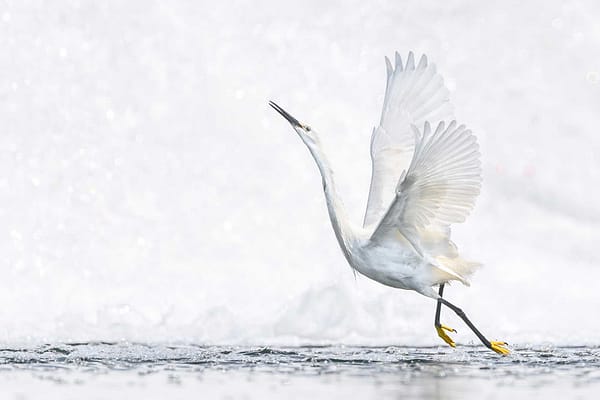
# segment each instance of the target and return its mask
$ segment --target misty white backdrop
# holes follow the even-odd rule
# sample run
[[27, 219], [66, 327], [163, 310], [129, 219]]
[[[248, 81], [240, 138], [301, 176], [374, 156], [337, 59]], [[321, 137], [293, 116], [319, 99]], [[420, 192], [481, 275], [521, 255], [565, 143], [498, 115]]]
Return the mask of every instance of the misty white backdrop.
[[[457, 283], [447, 288], [447, 297], [463, 308], [489, 337], [519, 344], [598, 344], [600, 209], [600, 5], [595, 1], [470, 2], [416, 1], [362, 2], [176, 2], [10, 1], [0, 4], [0, 343], [69, 340], [189, 341], [198, 343], [259, 344], [334, 343], [442, 345], [433, 328], [434, 302], [417, 294], [384, 287], [352, 274], [337, 245], [327, 216], [318, 169], [293, 131], [266, 103], [272, 99], [320, 132], [334, 168], [339, 189], [354, 221], [361, 222], [370, 178], [369, 138], [379, 118], [385, 83], [384, 55], [426, 53], [444, 75], [459, 122], [467, 124], [480, 139], [484, 173], [483, 191], [467, 223], [453, 227], [453, 238], [466, 257], [483, 262], [469, 289]], [[476, 340], [457, 318], [445, 310], [443, 321], [458, 329], [457, 343], [472, 343]]]

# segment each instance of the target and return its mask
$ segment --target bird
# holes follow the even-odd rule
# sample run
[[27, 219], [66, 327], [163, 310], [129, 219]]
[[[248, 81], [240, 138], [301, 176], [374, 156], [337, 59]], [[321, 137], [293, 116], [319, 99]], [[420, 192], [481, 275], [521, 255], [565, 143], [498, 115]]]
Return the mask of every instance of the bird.
[[479, 147], [476, 136], [465, 125], [456, 123], [449, 97], [449, 91], [435, 66], [424, 53], [417, 62], [412, 50], [404, 61], [396, 51], [394, 64], [385, 56], [387, 79], [380, 124], [372, 130], [370, 145], [372, 172], [367, 205], [362, 226], [353, 223], [348, 218], [344, 205], [337, 192], [332, 169], [323, 149], [319, 134], [307, 124], [302, 123], [273, 101], [268, 104], [288, 121], [310, 152], [320, 172], [328, 213], [336, 238], [347, 261], [354, 272], [390, 287], [414, 291], [436, 301], [434, 325], [439, 337], [452, 348], [457, 346], [449, 334], [456, 330], [440, 323], [442, 305], [447, 307], [459, 316], [486, 347], [501, 355], [510, 354], [506, 341], [489, 341], [472, 323], [463, 310], [443, 297], [445, 285], [455, 280], [469, 287], [469, 278], [481, 264], [462, 258], [450, 237], [452, 224], [464, 222], [473, 207], [481, 189], [482, 175]]

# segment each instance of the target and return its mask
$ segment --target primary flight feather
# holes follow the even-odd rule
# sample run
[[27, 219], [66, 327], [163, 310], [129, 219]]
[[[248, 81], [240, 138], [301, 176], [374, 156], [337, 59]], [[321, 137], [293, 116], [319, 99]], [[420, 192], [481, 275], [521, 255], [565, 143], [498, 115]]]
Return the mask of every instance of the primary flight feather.
[[298, 121], [274, 102], [269, 104], [288, 121], [308, 148], [321, 173], [328, 211], [335, 235], [346, 258], [353, 270], [387, 286], [416, 291], [437, 301], [434, 325], [440, 337], [453, 348], [455, 344], [446, 332], [456, 332], [439, 322], [441, 305], [445, 305], [457, 313], [487, 347], [500, 354], [509, 354], [504, 342], [489, 341], [474, 326], [461, 309], [443, 298], [444, 283], [456, 280], [468, 285], [468, 278], [480, 264], [461, 258], [454, 243], [450, 239], [450, 225], [464, 221], [472, 209], [481, 187], [481, 166], [479, 149], [476, 138], [464, 125], [458, 125], [453, 117], [449, 97], [449, 93], [435, 67], [424, 54], [416, 64], [414, 54], [410, 52], [405, 63], [396, 52], [394, 67], [386, 57], [387, 78], [383, 108], [379, 125], [373, 131], [371, 141], [372, 175], [367, 206], [362, 227], [350, 223], [336, 190], [332, 172], [321, 145], [318, 134], [310, 127]]

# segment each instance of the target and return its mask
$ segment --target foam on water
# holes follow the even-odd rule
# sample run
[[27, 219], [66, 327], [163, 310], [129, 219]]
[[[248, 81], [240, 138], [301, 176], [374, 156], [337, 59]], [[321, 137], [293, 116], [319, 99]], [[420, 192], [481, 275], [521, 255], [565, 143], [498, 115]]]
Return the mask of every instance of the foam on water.
[[259, 347], [224, 346], [208, 346], [188, 344], [157, 344], [100, 342], [96, 343], [71, 343], [49, 344], [32, 348], [0, 348], [0, 363], [5, 371], [12, 369], [80, 369], [92, 373], [114, 370], [134, 370], [141, 373], [164, 370], [187, 370], [191, 368], [197, 372], [208, 370], [243, 370], [310, 375], [328, 373], [367, 375], [391, 373], [405, 373], [412, 377], [419, 375], [443, 377], [452, 375], [496, 379], [502, 376], [526, 377], [543, 374], [551, 375], [565, 373], [586, 383], [600, 383], [600, 349], [596, 347], [557, 347], [513, 348], [511, 356], [501, 357], [481, 346], [463, 346], [455, 350], [445, 347], [411, 347], [395, 346], [379, 347], [345, 346]]
[[[296, 399], [308, 393], [319, 398], [344, 398], [353, 391], [372, 397], [383, 398], [402, 396], [421, 399], [438, 398], [477, 398], [491, 390], [497, 397], [530, 398], [549, 394], [593, 394], [600, 386], [600, 349], [596, 347], [556, 347], [514, 348], [511, 356], [501, 357], [481, 347], [460, 347], [456, 350], [445, 347], [365, 347], [343, 346], [265, 347], [200, 346], [191, 344], [150, 344], [121, 342], [117, 343], [95, 343], [49, 344], [32, 348], [14, 347], [0, 349], [0, 380], [4, 393], [20, 393], [22, 399], [44, 389], [45, 398], [58, 398], [68, 387], [70, 396], [74, 387], [82, 394], [93, 392], [97, 396], [109, 396], [112, 390], [135, 391], [136, 395], [144, 394], [146, 398], [161, 398], [165, 393], [165, 383], [171, 384], [170, 395], [189, 395], [200, 389], [202, 394], [241, 395], [250, 398], [281, 395], [282, 390]], [[154, 390], [160, 386], [163, 392]]]

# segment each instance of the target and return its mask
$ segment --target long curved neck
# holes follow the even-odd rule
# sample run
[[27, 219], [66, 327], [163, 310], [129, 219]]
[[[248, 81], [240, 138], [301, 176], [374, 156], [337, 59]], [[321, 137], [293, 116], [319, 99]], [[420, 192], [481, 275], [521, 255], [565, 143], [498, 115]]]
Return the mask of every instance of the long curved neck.
[[344, 205], [336, 191], [333, 177], [333, 173], [328, 161], [321, 148], [316, 145], [308, 145], [309, 149], [314, 159], [318, 166], [321, 175], [329, 216], [337, 239], [347, 260], [350, 262], [350, 256], [349, 249], [355, 234], [347, 216]]

